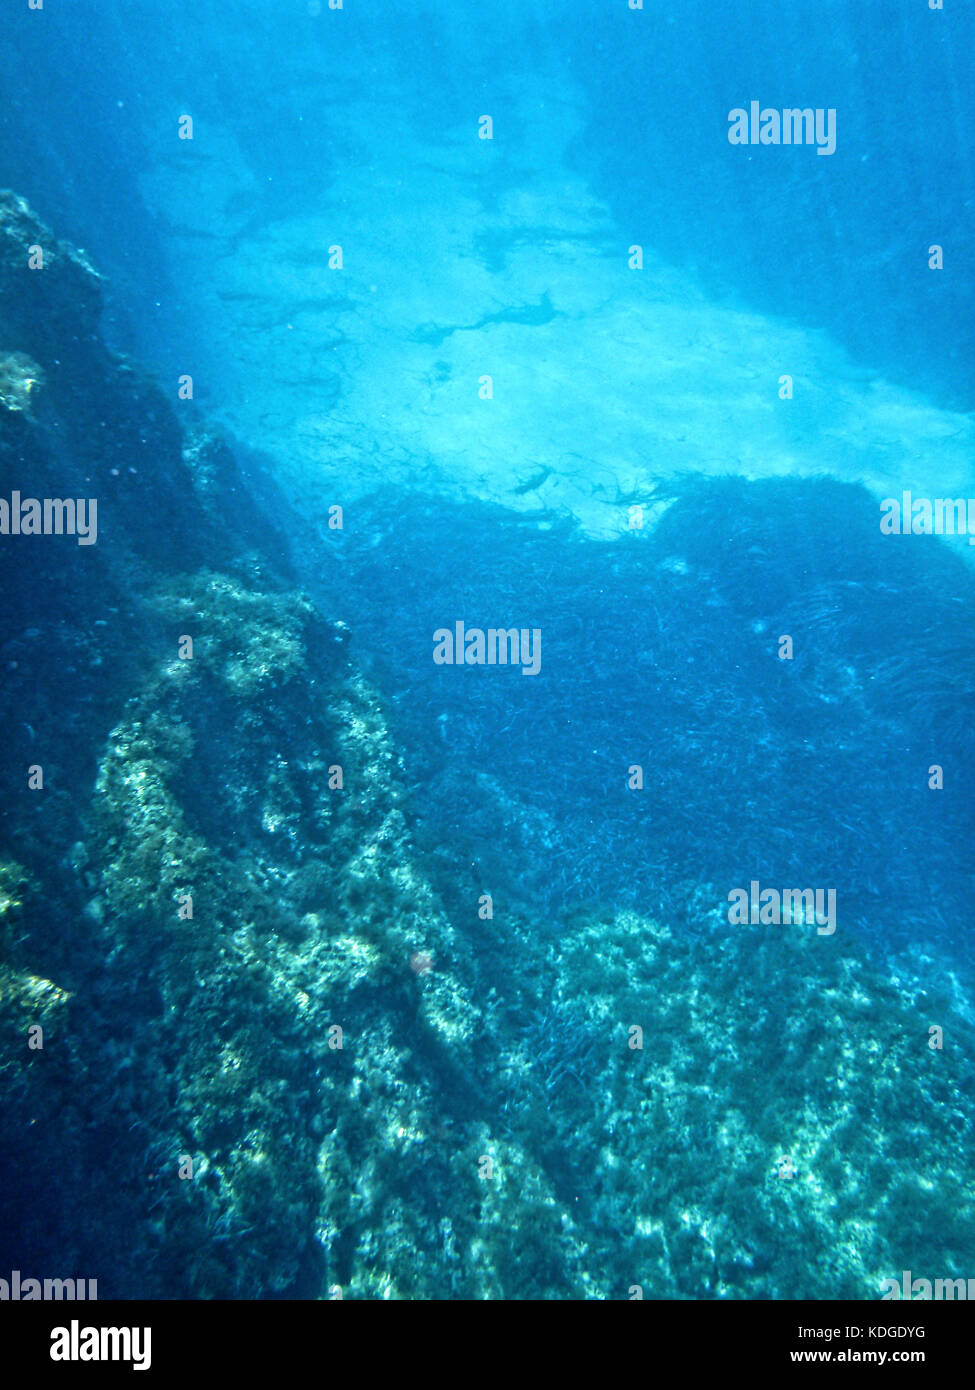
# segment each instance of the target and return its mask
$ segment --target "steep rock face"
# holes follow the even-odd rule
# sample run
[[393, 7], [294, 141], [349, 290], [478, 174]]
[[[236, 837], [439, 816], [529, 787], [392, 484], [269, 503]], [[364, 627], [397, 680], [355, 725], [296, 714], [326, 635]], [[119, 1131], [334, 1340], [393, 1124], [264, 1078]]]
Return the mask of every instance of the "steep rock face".
[[24, 351], [40, 358], [70, 354], [80, 341], [97, 342], [102, 299], [100, 277], [82, 251], [58, 239], [35, 216], [26, 202], [9, 190], [0, 190], [0, 298], [3, 304], [3, 324], [20, 342]]
[[[469, 944], [456, 934], [412, 850], [399, 762], [379, 700], [346, 657], [347, 627], [325, 622], [280, 571], [280, 539], [247, 500], [230, 447], [191, 421], [182, 430], [167, 399], [98, 338], [99, 278], [81, 255], [53, 238], [19, 198], [0, 198], [0, 458], [5, 486], [26, 496], [97, 498], [98, 543], [83, 548], [70, 536], [3, 536], [0, 714], [8, 731], [0, 825], [0, 1225], [2, 1265], [97, 1278], [101, 1297], [322, 1297], [339, 1285], [347, 1296], [533, 1296], [583, 1290], [576, 1241], [557, 1212], [550, 1182], [513, 1138], [492, 1139], [494, 1062], [499, 1050], [461, 980], [473, 978]], [[484, 1154], [506, 1158], [493, 1184], [479, 1176]], [[29, 768], [42, 768], [43, 788], [28, 789]], [[43, 268], [23, 268], [40, 246]]]
[[[234, 527], [257, 536], [227, 448], [198, 430], [183, 439], [169, 404], [97, 338], [98, 277], [79, 254], [53, 239], [18, 198], [0, 199], [0, 351], [4, 352], [0, 453], [5, 483], [26, 497], [98, 497], [99, 541], [82, 548], [69, 536], [5, 536], [0, 558], [4, 596], [2, 715], [12, 736], [4, 759], [2, 1037], [4, 1179], [1, 1220], [12, 1265], [90, 1268], [104, 1296], [321, 1294], [328, 1270], [322, 1212], [343, 1207], [325, 1179], [318, 1153], [352, 1105], [359, 1134], [385, 1145], [384, 1089], [419, 1090], [410, 1106], [419, 1115], [434, 1087], [412, 1055], [415, 1046], [464, 1054], [475, 1014], [446, 971], [455, 947], [443, 913], [412, 861], [392, 750], [378, 702], [345, 659], [345, 630], [325, 624], [261, 556], [234, 542]], [[374, 1074], [373, 1116], [354, 1082], [362, 1068]], [[420, 974], [409, 963], [419, 953], [437, 964]], [[40, 768], [44, 786], [28, 789], [29, 768]], [[43, 266], [24, 268], [41, 247]]]

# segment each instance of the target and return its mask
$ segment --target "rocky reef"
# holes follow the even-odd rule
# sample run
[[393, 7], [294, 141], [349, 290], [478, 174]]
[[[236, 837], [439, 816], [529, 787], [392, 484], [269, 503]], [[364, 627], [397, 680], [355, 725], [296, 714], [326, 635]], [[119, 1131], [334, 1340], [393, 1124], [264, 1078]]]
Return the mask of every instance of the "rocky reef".
[[[66, 536], [0, 537], [3, 787], [0, 858], [0, 1264], [37, 1274], [96, 1278], [102, 1298], [622, 1298], [871, 1297], [903, 1268], [950, 1274], [975, 1248], [975, 1204], [966, 1177], [975, 1028], [950, 975], [917, 958], [895, 973], [842, 937], [822, 939], [801, 925], [733, 930], [714, 913], [718, 894], [688, 886], [685, 920], [664, 923], [595, 906], [552, 922], [514, 911], [479, 920], [477, 892], [448, 851], [424, 858], [413, 836], [407, 770], [382, 699], [350, 656], [345, 613], [325, 613], [297, 588], [267, 522], [247, 499], [232, 449], [99, 338], [99, 278], [84, 257], [50, 235], [19, 198], [0, 194], [0, 460], [5, 486], [38, 496], [99, 498], [99, 542], [84, 548]], [[929, 1025], [945, 1027], [944, 1050], [928, 1047]]]

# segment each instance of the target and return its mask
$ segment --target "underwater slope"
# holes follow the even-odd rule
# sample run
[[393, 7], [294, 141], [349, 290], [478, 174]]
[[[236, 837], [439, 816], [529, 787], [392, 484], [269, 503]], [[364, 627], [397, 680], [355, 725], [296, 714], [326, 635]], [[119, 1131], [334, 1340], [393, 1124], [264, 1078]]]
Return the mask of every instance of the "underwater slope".
[[[507, 511], [389, 492], [362, 506], [341, 542], [342, 580], [330, 565], [328, 586], [355, 609], [356, 650], [372, 653], [376, 681], [388, 695], [416, 797], [416, 826], [425, 843], [474, 862], [485, 889], [540, 909], [596, 898], [646, 911], [679, 901], [685, 882], [748, 882], [759, 864], [770, 882], [835, 883], [843, 903], [843, 928], [887, 943], [929, 937], [971, 961], [972, 937], [960, 928], [975, 882], [960, 848], [975, 835], [970, 787], [975, 771], [975, 661], [968, 641], [975, 590], [971, 570], [933, 538], [900, 541], [878, 534], [873, 501], [864, 489], [826, 479], [686, 479], [656, 528], [606, 542], [513, 522]], [[439, 666], [431, 659], [433, 632], [462, 614], [469, 628], [494, 621], [530, 624], [540, 632], [540, 670], [526, 679], [519, 667]], [[928, 772], [935, 761], [948, 770], [943, 789], [932, 793]], [[778, 658], [784, 632], [795, 638], [791, 661]], [[629, 785], [633, 766], [642, 768], [643, 787]]]
[[[494, 113], [493, 139], [479, 139], [479, 107], [450, 94], [431, 111], [392, 52], [369, 49], [369, 81], [350, 72], [356, 30], [308, 67], [296, 60], [291, 105], [319, 135], [308, 149], [297, 135], [274, 167], [257, 157], [261, 138], [208, 107], [188, 140], [175, 139], [179, 97], [159, 105], [172, 116], [153, 125], [151, 165], [138, 180], [143, 199], [163, 226], [183, 359], [192, 365], [201, 396], [247, 445], [267, 451], [299, 514], [314, 520], [335, 500], [346, 505], [383, 483], [501, 504], [518, 512], [548, 507], [570, 513], [590, 535], [617, 536], [628, 525], [624, 502], [648, 500], [656, 484], [687, 472], [760, 478], [828, 476], [862, 483], [876, 496], [962, 496], [972, 487], [975, 427], [970, 416], [937, 407], [848, 354], [825, 333], [709, 298], [690, 276], [666, 267], [651, 251], [652, 228], [619, 225], [574, 166], [571, 151], [587, 125], [589, 99], [564, 68], [542, 65], [530, 85], [506, 70], [473, 99]], [[792, 378], [792, 399], [779, 399], [782, 377]], [[631, 268], [634, 245], [642, 245], [643, 267]]]
[[[0, 1252], [5, 1267], [98, 1277], [101, 1297], [329, 1297], [628, 1298], [633, 1284], [664, 1297], [871, 1297], [899, 1269], [964, 1270], [975, 1246], [970, 1170], [974, 1021], [956, 974], [935, 945], [903, 949], [898, 969], [868, 959], [849, 935], [822, 938], [797, 925], [731, 934], [714, 913], [724, 889], [699, 882], [665, 921], [623, 909], [477, 916], [478, 888], [449, 856], [422, 856], [410, 827], [418, 809], [382, 703], [349, 656], [345, 604], [323, 615], [267, 554], [281, 545], [247, 509], [231, 451], [202, 430], [184, 435], [160, 393], [98, 340], [96, 273], [8, 194], [0, 202], [0, 464], [6, 488], [100, 496], [100, 543], [82, 548], [69, 537], [8, 537], [4, 549], [3, 726], [22, 730], [5, 754], [0, 883]], [[952, 1045], [937, 1053], [927, 1046], [929, 1021], [942, 1022]], [[44, 273], [24, 271], [29, 246], [45, 248]], [[27, 765], [44, 767], [44, 789], [26, 790]], [[179, 659], [184, 636], [194, 636], [193, 659]], [[40, 1023], [44, 1049], [26, 1046]]]

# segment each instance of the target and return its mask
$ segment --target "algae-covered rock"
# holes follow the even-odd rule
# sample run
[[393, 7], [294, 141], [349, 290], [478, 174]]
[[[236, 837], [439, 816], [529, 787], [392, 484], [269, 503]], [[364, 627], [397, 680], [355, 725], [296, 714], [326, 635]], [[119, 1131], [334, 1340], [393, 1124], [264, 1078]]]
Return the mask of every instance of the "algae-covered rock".
[[97, 328], [102, 305], [101, 278], [83, 252], [56, 237], [36, 217], [25, 200], [8, 190], [0, 190], [0, 347], [22, 348], [43, 363], [59, 342], [68, 346], [75, 335], [92, 334]]
[[24, 894], [29, 882], [29, 876], [21, 866], [10, 860], [0, 858], [0, 922], [4, 922], [17, 914], [22, 907]]
[[[957, 1105], [975, 1038], [969, 1017], [949, 995], [919, 999], [909, 971], [892, 980], [882, 964], [796, 923], [759, 931], [713, 921], [699, 933], [681, 935], [632, 913], [579, 915], [560, 938], [561, 1009], [597, 1040], [575, 1097], [569, 1092], [545, 1117], [550, 1136], [534, 1143], [589, 1164], [599, 1183], [581, 1182], [578, 1219], [590, 1235], [590, 1266], [606, 1297], [624, 1297], [631, 1282], [653, 1297], [876, 1297], [893, 1269], [934, 1267], [946, 1252], [975, 1249], [975, 1202], [967, 1179], [969, 1127]], [[928, 1047], [928, 1024], [950, 1019], [953, 1047], [939, 1052]], [[920, 1191], [938, 1193], [938, 1222], [929, 1221]], [[515, 1090], [531, 1114], [531, 1094]], [[946, 1146], [941, 1137], [950, 1126], [955, 1140]]]
[[[142, 1184], [148, 1210], [164, 1218], [166, 1249], [180, 1256], [183, 1295], [247, 1297], [286, 1292], [323, 1296], [344, 1269], [353, 1283], [366, 1251], [349, 1260], [351, 1228], [329, 1214], [338, 1196], [324, 1174], [322, 1151], [345, 1141], [368, 1169], [393, 1180], [406, 1135], [443, 1130], [443, 1089], [461, 1085], [479, 1015], [458, 978], [464, 954], [415, 856], [401, 807], [400, 764], [375, 692], [345, 669], [344, 659], [306, 599], [290, 590], [260, 590], [232, 576], [204, 571], [156, 591], [151, 601], [170, 631], [156, 641], [156, 657], [106, 741], [97, 772], [86, 841], [69, 852], [98, 911], [86, 913], [115, 990], [138, 980], [141, 1016], [134, 1068], [144, 1081], [119, 1111], [147, 1145], [152, 1181], [133, 1156], [132, 1182]], [[193, 657], [180, 660], [177, 640], [183, 628], [194, 635]], [[274, 691], [274, 699], [253, 719], [254, 697]], [[415, 970], [420, 952], [432, 965]], [[400, 1289], [410, 1295], [404, 1266]]]
[[301, 594], [255, 591], [229, 576], [202, 572], [188, 579], [182, 578], [158, 593], [154, 601], [160, 613], [183, 634], [189, 635], [194, 641], [193, 660], [213, 671], [234, 696], [247, 701], [267, 689], [284, 683], [296, 674], [306, 658], [302, 635], [315, 613], [310, 601]]
[[29, 413], [33, 399], [44, 384], [44, 372], [27, 354], [19, 352], [0, 352], [0, 407], [9, 412]]

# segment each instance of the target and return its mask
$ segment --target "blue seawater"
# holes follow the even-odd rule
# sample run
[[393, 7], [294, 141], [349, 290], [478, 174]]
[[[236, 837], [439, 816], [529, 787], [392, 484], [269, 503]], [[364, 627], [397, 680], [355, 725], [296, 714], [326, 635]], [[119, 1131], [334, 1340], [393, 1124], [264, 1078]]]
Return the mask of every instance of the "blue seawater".
[[[6, 771], [0, 865], [8, 1034], [0, 1271], [97, 1278], [104, 1297], [513, 1298], [880, 1298], [888, 1280], [975, 1278], [973, 927], [975, 800], [975, 194], [969, 5], [580, 0], [117, 2], [5, 6], [0, 23], [0, 186], [10, 189], [0, 300], [1, 493], [88, 484], [102, 501], [101, 562], [3, 534]], [[42, 1018], [72, 1082], [62, 1115], [10, 1039]], [[75, 279], [17, 279], [38, 226], [77, 249], [48, 254]], [[24, 797], [25, 767], [50, 762], [47, 802]], [[125, 1207], [109, 1211], [109, 1160]], [[182, 686], [180, 641], [198, 644]]]

